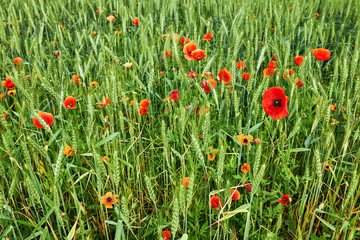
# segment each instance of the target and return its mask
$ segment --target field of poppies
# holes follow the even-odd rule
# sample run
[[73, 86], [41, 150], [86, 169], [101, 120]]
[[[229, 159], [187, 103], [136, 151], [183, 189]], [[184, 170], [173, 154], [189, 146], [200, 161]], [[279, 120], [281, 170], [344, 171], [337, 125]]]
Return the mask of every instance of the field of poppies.
[[93, 0], [2, 0], [0, 7], [0, 135], [0, 239], [127, 239], [227, 239], [360, 239], [359, 203], [360, 157], [359, 99], [360, 93], [360, 0], [265, 1], [261, 0]]

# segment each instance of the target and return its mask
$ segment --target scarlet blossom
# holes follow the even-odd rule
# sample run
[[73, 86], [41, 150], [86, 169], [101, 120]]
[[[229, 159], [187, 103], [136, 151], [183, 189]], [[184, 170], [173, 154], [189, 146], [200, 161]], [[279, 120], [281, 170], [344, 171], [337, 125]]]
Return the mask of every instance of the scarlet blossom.
[[209, 109], [207, 108], [201, 108], [197, 111], [197, 115], [200, 116], [201, 113], [208, 113]]
[[106, 98], [101, 101], [101, 105], [104, 109], [106, 105], [110, 104], [110, 98]]
[[[166, 49], [165, 56], [167, 58], [169, 58], [172, 54], [172, 52], [171, 51], [167, 51]], [[162, 56], [162, 59], [164, 59], [164, 56]]]
[[183, 51], [185, 53], [184, 58], [185, 56], [185, 59], [189, 60], [193, 60], [196, 59], [192, 56], [192, 52], [197, 49], [197, 45], [195, 43], [189, 42], [191, 43], [188, 43], [184, 46]]
[[213, 161], [215, 159], [215, 155], [219, 152], [216, 150], [215, 152], [214, 149], [211, 145], [209, 148], [210, 152], [209, 155], [206, 151], [205, 154], [208, 154], [208, 157], [210, 161]]
[[193, 51], [192, 50], [191, 56], [196, 60], [200, 60], [206, 57], [206, 55], [204, 51], [205, 50], [197, 49]]
[[287, 195], [282, 195], [282, 198], [276, 201], [280, 203], [282, 203], [285, 207], [286, 204], [290, 202], [290, 197]]
[[250, 183], [246, 183], [245, 185], [245, 189], [246, 188], [248, 192], [251, 192], [251, 189], [252, 187]]
[[274, 54], [272, 57], [273, 62], [274, 61], [277, 61], [277, 56]]
[[267, 67], [269, 68], [265, 68], [263, 71], [263, 75], [267, 78], [268, 78], [276, 73], [276, 72], [273, 68]]
[[72, 96], [68, 96], [64, 101], [64, 107], [68, 109], [75, 109], [77, 108], [76, 103], [76, 98]]
[[113, 15], [109, 15], [111, 16], [106, 17], [107, 21], [112, 22], [114, 22], [115, 18]]
[[172, 100], [177, 101], [179, 97], [179, 94], [178, 89], [175, 89], [170, 95], [171, 99], [174, 99]]
[[77, 83], [75, 84], [79, 84], [79, 75], [74, 75], [72, 76], [73, 80]]
[[275, 61], [271, 61], [268, 65], [269, 68], [276, 69], [276, 62]]
[[[38, 114], [42, 120], [43, 119], [46, 122], [49, 127], [53, 124], [53, 120], [54, 118], [52, 114], [51, 113], [47, 113], [43, 112], [39, 111], [41, 112], [38, 112]], [[45, 128], [36, 117], [36, 115], [33, 119], [33, 124], [38, 128], [45, 129]]]
[[332, 111], [336, 111], [336, 108], [337, 104], [335, 103], [334, 105], [330, 105], [330, 107]]
[[104, 204], [106, 209], [107, 208], [111, 209], [113, 208], [112, 204], [114, 204], [118, 202], [117, 197], [117, 195], [110, 193], [112, 192], [108, 192], [103, 196], [101, 198], [102, 204]]
[[251, 168], [249, 164], [247, 163], [245, 163], [241, 168], [241, 172], [245, 173], [249, 172]]
[[162, 233], [163, 237], [164, 240], [169, 240], [171, 237], [171, 232], [166, 230], [167, 231], [163, 231]]
[[235, 200], [239, 200], [240, 198], [240, 192], [237, 190], [230, 189], [232, 190], [230, 190], [232, 198], [230, 199]]
[[250, 73], [245, 72], [242, 74], [242, 78], [245, 80], [249, 80], [250, 78]]
[[207, 92], [211, 92], [211, 89], [208, 84], [209, 84], [213, 87], [211, 88], [215, 88], [217, 84], [215, 80], [211, 78], [207, 80], [203, 79], [201, 85], [204, 91]]
[[96, 13], [100, 13], [99, 8], [98, 10], [97, 8]]
[[4, 87], [8, 89], [12, 89], [16, 86], [15, 85], [10, 78], [6, 78], [5, 81], [2, 81], [3, 88]]
[[294, 61], [297, 66], [301, 66], [304, 60], [304, 57], [300, 55], [295, 57], [294, 56]]
[[105, 161], [109, 162], [110, 160], [111, 159], [107, 156], [105, 156], [101, 158], [102, 162], [107, 162]]
[[195, 71], [191, 70], [188, 75], [189, 78], [196, 78], [196, 74]]
[[316, 59], [320, 61], [324, 61], [330, 59], [331, 54], [329, 50], [327, 49], [322, 48], [318, 48], [313, 50], [312, 51], [312, 52]]
[[180, 39], [180, 43], [182, 44], [187, 43], [185, 44], [190, 43], [190, 39], [188, 38], [183, 37]]
[[204, 35], [204, 39], [202, 40], [206, 41], [210, 41], [214, 35], [212, 33], [208, 33]]
[[90, 84], [91, 87], [94, 87], [98, 85], [98, 82], [94, 81], [93, 80]]
[[161, 75], [162, 75], [166, 72], [162, 71], [158, 74]]
[[[8, 118], [8, 114], [4, 113], [3, 114], [3, 118], [4, 116], [5, 120]], [[0, 121], [1, 121], [1, 120], [0, 119]]]
[[63, 153], [65, 155], [68, 157], [70, 156], [74, 156], [73, 155], [74, 148], [67, 145], [68, 146], [65, 146]]
[[231, 81], [231, 74], [227, 69], [224, 69], [220, 70], [220, 71], [218, 75], [218, 80], [219, 80], [224, 83], [227, 83]]
[[272, 87], [270, 88], [264, 92], [262, 101], [262, 105], [264, 109], [264, 110], [268, 115], [274, 119], [280, 119], [286, 117], [289, 113], [287, 107], [289, 99], [285, 94], [285, 90], [283, 88], [279, 87]]
[[319, 14], [317, 12], [315, 15], [316, 20], [319, 16]]
[[60, 52], [59, 51], [55, 51], [54, 55], [55, 55], [56, 58], [58, 58], [60, 54]]
[[150, 103], [150, 101], [146, 99], [144, 99], [140, 101], [140, 107], [144, 108], [148, 108]]
[[284, 71], [283, 76], [284, 79], [287, 79], [287, 75], [288, 73], [290, 78], [291, 78], [294, 72], [292, 69], [287, 69], [289, 70]]
[[184, 185], [185, 188], [188, 188], [190, 180], [190, 177], [185, 177], [181, 179], [180, 182], [181, 185]]
[[140, 107], [139, 110], [139, 114], [142, 115], [146, 115], [148, 111], [148, 109], [143, 107]]
[[253, 141], [253, 136], [251, 135], [246, 135], [246, 136], [243, 134], [237, 136], [237, 140], [243, 145], [244, 145], [244, 146]]
[[297, 87], [300, 88], [304, 85], [302, 81], [300, 79], [297, 83]]
[[23, 62], [23, 59], [19, 57], [17, 57], [14, 59], [14, 63], [17, 65], [21, 65], [19, 64]]
[[247, 64], [246, 66], [245, 63], [242, 61], [241, 61], [237, 63], [236, 66], [238, 69], [243, 69], [247, 68]]
[[215, 210], [218, 210], [219, 208], [219, 207], [223, 206], [222, 203], [222, 202], [221, 198], [215, 195], [213, 195], [210, 200], [211, 207], [214, 207]]
[[142, 23], [140, 22], [139, 21], [138, 17], [134, 17], [136, 18], [131, 22], [135, 25], [137, 26]]
[[254, 143], [256, 144], [260, 143], [260, 139], [256, 138], [255, 140], [254, 138]]

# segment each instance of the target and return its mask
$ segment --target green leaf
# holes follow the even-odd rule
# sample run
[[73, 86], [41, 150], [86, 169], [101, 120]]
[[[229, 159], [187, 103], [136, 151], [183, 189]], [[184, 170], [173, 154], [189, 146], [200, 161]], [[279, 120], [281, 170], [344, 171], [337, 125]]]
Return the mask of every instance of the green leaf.
[[288, 150], [291, 152], [300, 152], [309, 151], [312, 149], [306, 148], [295, 148], [293, 149]]
[[251, 133], [257, 130], [263, 123], [263, 122], [257, 124], [256, 125], [249, 129], [249, 133]]
[[98, 147], [110, 141], [119, 135], [119, 132], [115, 132], [117, 133], [114, 133], [103, 139], [94, 146], [97, 147]]

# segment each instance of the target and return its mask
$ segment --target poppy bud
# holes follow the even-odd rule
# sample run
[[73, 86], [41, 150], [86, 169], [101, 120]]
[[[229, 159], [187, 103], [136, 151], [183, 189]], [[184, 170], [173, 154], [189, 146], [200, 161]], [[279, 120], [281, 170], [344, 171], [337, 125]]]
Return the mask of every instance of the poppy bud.
[[300, 79], [297, 83], [297, 87], [300, 88], [303, 86], [303, 83]]
[[258, 138], [254, 140], [254, 143], [258, 144], [259, 142], [260, 144], [260, 138], [259, 140]]
[[54, 55], [55, 55], [56, 58], [58, 58], [60, 53], [58, 52], [60, 51], [55, 51]]
[[246, 183], [245, 185], [245, 189], [246, 188], [248, 192], [251, 192], [251, 189], [252, 187], [250, 183]]

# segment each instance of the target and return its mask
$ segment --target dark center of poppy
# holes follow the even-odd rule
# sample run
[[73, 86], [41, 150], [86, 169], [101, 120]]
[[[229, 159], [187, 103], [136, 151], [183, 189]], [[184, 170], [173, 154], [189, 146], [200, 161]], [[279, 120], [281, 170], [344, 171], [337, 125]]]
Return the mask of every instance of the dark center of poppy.
[[112, 198], [111, 197], [107, 197], [106, 200], [107, 202], [111, 202], [112, 200]]
[[243, 139], [243, 143], [248, 143], [248, 139], [244, 138], [246, 139]]
[[70, 107], [74, 105], [72, 104], [71, 102], [69, 105]]
[[281, 101], [281, 99], [275, 99], [273, 102], [273, 106], [274, 108], [279, 107], [281, 107], [282, 106]]
[[287, 201], [287, 197], [283, 197], [282, 199], [283, 201]]

